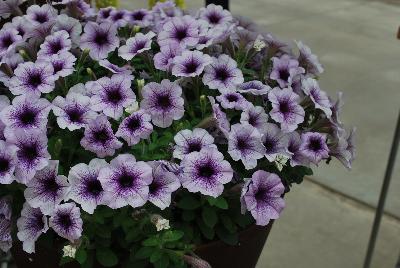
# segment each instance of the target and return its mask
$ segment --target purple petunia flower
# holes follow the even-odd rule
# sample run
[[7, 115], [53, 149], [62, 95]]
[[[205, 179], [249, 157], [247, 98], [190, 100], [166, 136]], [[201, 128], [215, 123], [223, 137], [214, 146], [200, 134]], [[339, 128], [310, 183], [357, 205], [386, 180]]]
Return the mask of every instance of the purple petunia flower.
[[241, 201], [243, 214], [247, 209], [251, 213], [255, 220], [257, 225], [265, 226], [269, 223], [271, 219], [277, 219], [285, 206], [284, 198], [280, 197], [284, 194], [285, 188], [280, 179], [276, 174], [265, 172], [267, 171], [259, 170], [254, 172], [251, 179], [246, 182], [242, 190]]
[[192, 47], [196, 45], [199, 39], [199, 26], [197, 21], [193, 17], [186, 15], [182, 17], [173, 17], [163, 25], [162, 30], [158, 35], [158, 42], [161, 47], [172, 44], [178, 44], [183, 48]]
[[84, 127], [89, 123], [89, 121], [96, 118], [97, 114], [91, 110], [90, 99], [88, 96], [85, 96], [78, 93], [70, 92], [65, 98], [58, 96], [53, 100], [53, 104], [52, 109], [55, 116], [57, 116], [57, 120], [58, 126], [62, 129], [68, 128], [71, 131]]
[[183, 77], [192, 77], [199, 76], [203, 71], [205, 66], [211, 63], [211, 57], [199, 51], [184, 51], [181, 56], [177, 56], [173, 59], [173, 63], [172, 74], [178, 77], [182, 76]]
[[152, 18], [152, 14], [149, 10], [145, 9], [141, 8], [143, 9], [139, 9], [129, 12], [128, 13], [126, 16], [127, 19], [129, 24], [134, 25], [136, 25], [142, 27], [146, 27], [150, 25], [151, 23]]
[[95, 119], [90, 120], [88, 124], [85, 129], [84, 136], [80, 143], [82, 147], [89, 151], [93, 152], [99, 157], [111, 156], [114, 155], [116, 149], [122, 148], [122, 143], [116, 138], [111, 127], [110, 123], [105, 116], [99, 116]]
[[104, 7], [106, 8], [101, 8], [98, 10], [97, 19], [98, 22], [102, 22], [110, 19], [111, 12], [116, 9], [113, 7]]
[[[1, 61], [3, 65], [4, 63], [4, 67], [8, 66], [10, 71], [11, 70], [14, 72], [15, 69], [20, 63], [25, 62], [19, 53], [14, 53], [16, 54], [9, 55], [2, 58], [1, 57], [0, 63]], [[10, 86], [10, 82], [12, 74], [3, 69], [2, 71], [0, 68], [0, 82], [2, 82], [3, 83], [5, 87], [9, 88]], [[3, 95], [2, 95], [2, 96], [6, 97]]]
[[218, 89], [221, 93], [227, 91], [236, 89], [236, 86], [244, 82], [243, 74], [238, 67], [237, 69], [237, 63], [232, 58], [225, 54], [221, 54], [218, 58], [214, 58], [211, 64], [205, 67], [205, 71], [202, 80], [205, 85], [212, 89]]
[[238, 85], [238, 91], [241, 93], [248, 93], [254, 95], [264, 95], [268, 94], [271, 89], [268, 85], [264, 85], [262, 82], [255, 80], [247, 82], [246, 82], [242, 84]]
[[218, 127], [218, 128], [223, 134], [226, 138], [228, 137], [230, 130], [230, 123], [226, 115], [221, 109], [219, 104], [215, 102], [215, 100], [212, 96], [208, 96], [208, 98], [210, 102], [212, 107], [213, 116], [214, 122], [215, 120]]
[[279, 155], [287, 155], [287, 149], [288, 143], [286, 135], [279, 129], [279, 127], [274, 124], [270, 123], [268, 123], [264, 132], [261, 139], [265, 149], [265, 157], [271, 162], [275, 161], [276, 157]]
[[129, 13], [125, 10], [117, 9], [112, 9], [108, 18], [112, 23], [118, 27], [122, 27], [126, 26], [128, 22], [126, 19], [127, 13]]
[[23, 0], [2, 0], [0, 3], [0, 18], [8, 19], [13, 13], [15, 13], [17, 7], [25, 1]]
[[194, 47], [198, 50], [201, 50], [207, 47], [209, 47], [214, 43], [215, 43], [218, 38], [223, 34], [223, 27], [210, 27], [210, 25], [207, 21], [201, 20], [199, 20], [199, 39], [198, 44]]
[[171, 203], [171, 194], [178, 189], [181, 185], [179, 180], [177, 176], [173, 173], [169, 171], [164, 168], [164, 163], [155, 161], [148, 164], [152, 167], [152, 176], [153, 178], [151, 183], [149, 186], [149, 191], [148, 200], [155, 205], [161, 209], [167, 208]]
[[39, 208], [33, 208], [26, 202], [23, 206], [21, 213], [21, 217], [17, 220], [17, 224], [18, 230], [17, 236], [20, 241], [23, 242], [23, 250], [28, 253], [35, 253], [35, 243], [39, 237], [42, 233], [46, 233], [48, 229], [48, 224], [47, 217], [43, 214]]
[[307, 73], [310, 73], [316, 75], [320, 75], [324, 70], [322, 66], [318, 60], [318, 58], [316, 55], [312, 54], [311, 49], [300, 41], [295, 42], [298, 48], [300, 53], [298, 59], [300, 66], [301, 66], [305, 69]]
[[49, 24], [53, 22], [56, 18], [57, 14], [57, 10], [50, 5], [46, 4], [41, 6], [35, 5], [30, 5], [26, 11], [26, 17], [30, 23], [34, 26], [39, 26], [45, 24]]
[[80, 238], [83, 230], [82, 228], [83, 222], [81, 218], [80, 209], [73, 203], [67, 203], [56, 206], [54, 211], [50, 218], [49, 222], [49, 226], [60, 236], [72, 242]]
[[18, 33], [18, 35], [22, 37], [22, 40], [26, 40], [26, 33], [31, 29], [32, 25], [31, 26], [26, 18], [27, 17], [19, 16], [18, 17], [14, 17], [11, 22], [4, 24], [3, 29], [7, 29], [7, 28], [16, 30]]
[[200, 128], [196, 128], [192, 131], [187, 129], [179, 131], [174, 137], [175, 145], [173, 154], [174, 158], [181, 159], [181, 160], [187, 155], [193, 152], [198, 152], [205, 148], [217, 148], [214, 142], [214, 138], [205, 130]]
[[215, 197], [217, 197], [222, 194], [224, 187], [223, 185], [231, 181], [233, 176], [233, 171], [229, 162], [225, 160], [222, 154], [216, 148], [206, 148], [198, 152], [194, 152], [185, 156], [181, 163], [183, 169], [183, 173], [181, 177], [181, 182], [183, 187], [189, 190], [189, 192], [199, 192], [204, 195]]
[[181, 55], [182, 51], [182, 48], [177, 44], [169, 44], [160, 48], [160, 52], [159, 52], [155, 54], [153, 59], [155, 68], [160, 70], [167, 71], [171, 71], [172, 69], [172, 65], [174, 57]]
[[348, 134], [344, 133], [339, 133], [338, 137], [335, 137], [333, 143], [329, 145], [329, 154], [332, 156], [336, 157], [344, 166], [350, 170], [351, 169], [351, 165], [355, 157], [355, 136], [354, 134], [356, 130], [355, 128], [352, 128]]
[[38, 96], [42, 93], [48, 93], [54, 90], [55, 82], [55, 76], [53, 75], [54, 71], [52, 66], [46, 63], [42, 62], [26, 62], [18, 65], [18, 66], [14, 71], [15, 76], [11, 78], [10, 83], [10, 89], [11, 93], [15, 95], [28, 94], [33, 94]]
[[2, 197], [0, 200], [0, 249], [4, 252], [8, 252], [12, 246], [12, 237], [11, 233], [12, 227], [12, 223], [11, 218], [12, 210], [10, 198], [6, 197]]
[[108, 163], [103, 159], [96, 159], [92, 159], [88, 165], [81, 163], [76, 165], [71, 168], [68, 177], [68, 181], [70, 182], [71, 186], [70, 190], [68, 194], [68, 198], [72, 200], [81, 205], [82, 209], [88, 213], [92, 215], [95, 209], [98, 205], [106, 205], [109, 201], [109, 197], [108, 192], [104, 191], [104, 190], [98, 178], [99, 173], [102, 167], [108, 167]]
[[[3, 95], [1, 95], [0, 98], [0, 115], [4, 108], [8, 107], [10, 105], [10, 101], [7, 96]], [[2, 121], [0, 116], [0, 139], [4, 140], [5, 139], [4, 135], [4, 131], [6, 126]]]
[[16, 145], [18, 148], [17, 154], [18, 160], [17, 166], [15, 170], [16, 181], [25, 184], [34, 177], [37, 170], [40, 170], [47, 166], [50, 158], [50, 155], [47, 150], [47, 136], [41, 131], [32, 129], [28, 132], [21, 129], [16, 129], [13, 136], [7, 137], [7, 142], [10, 142]]
[[250, 107], [251, 103], [246, 100], [240, 93], [234, 92], [228, 92], [230, 91], [222, 93], [219, 97], [218, 95], [216, 98], [220, 103], [223, 108], [228, 109], [244, 110]]
[[92, 94], [91, 101], [91, 108], [95, 111], [102, 112], [106, 115], [115, 119], [119, 119], [123, 113], [123, 109], [134, 103], [136, 99], [136, 97], [131, 88], [131, 81], [133, 77], [130, 75], [124, 75], [114, 74], [111, 78], [103, 77], [91, 84], [91, 88], [90, 90]]
[[290, 156], [290, 164], [292, 167], [298, 165], [309, 166], [310, 161], [304, 157], [300, 150], [302, 142], [299, 133], [295, 132], [290, 132], [292, 133], [287, 133], [286, 136], [288, 140], [287, 148], [288, 154], [289, 152], [288, 156]]
[[141, 110], [133, 113], [129, 116], [124, 119], [119, 126], [118, 130], [115, 136], [123, 138], [127, 142], [129, 146], [137, 144], [141, 139], [145, 139], [149, 137], [153, 130], [153, 126], [150, 122], [151, 120], [151, 116], [145, 112]]
[[40, 49], [37, 54], [39, 60], [40, 59], [45, 59], [54, 55], [57, 55], [63, 52], [69, 51], [71, 48], [71, 41], [67, 32], [63, 30], [56, 32], [51, 35], [47, 36], [44, 42], [40, 45]]
[[10, 28], [6, 29], [4, 28], [0, 30], [0, 58], [6, 56], [12, 52], [13, 52], [16, 46], [21, 43], [22, 39], [22, 36], [20, 36], [17, 30]]
[[326, 141], [326, 136], [327, 135], [316, 132], [306, 132], [308, 133], [303, 133], [301, 136], [302, 143], [300, 147], [300, 150], [304, 157], [305, 157], [310, 161], [315, 164], [317, 164], [323, 159], [325, 159], [329, 157], [329, 150]]
[[302, 81], [302, 88], [305, 94], [310, 97], [315, 106], [315, 108], [322, 110], [329, 119], [332, 115], [331, 104], [327, 95], [326, 92], [322, 91], [319, 86], [317, 81], [315, 79], [311, 78], [307, 78], [303, 80]]
[[118, 74], [131, 75], [132, 71], [130, 65], [125, 65], [127, 66], [120, 67], [117, 65], [113, 64], [109, 61], [106, 59], [104, 59], [99, 61], [99, 65], [105, 68], [110, 71], [114, 74]]
[[12, 105], [5, 108], [0, 112], [0, 118], [6, 126], [4, 135], [7, 137], [12, 136], [15, 129], [29, 130], [34, 129], [39, 129], [43, 131], [46, 129], [48, 119], [48, 115], [51, 109], [51, 105], [49, 101], [45, 99], [37, 97], [36, 95], [22, 95], [18, 96], [13, 99]]
[[52, 55], [45, 58], [41, 58], [40, 61], [41, 61], [51, 64], [53, 68], [54, 73], [54, 77], [56, 80], [60, 77], [66, 77], [73, 73], [75, 69], [74, 70], [74, 66], [76, 59], [76, 57], [71, 53], [67, 51], [63, 51], [58, 54]]
[[15, 179], [14, 175], [14, 171], [17, 164], [17, 155], [16, 153], [18, 149], [15, 145], [6, 142], [2, 140], [0, 140], [0, 184], [8, 184], [12, 183]]
[[90, 51], [89, 53], [90, 57], [96, 60], [100, 60], [105, 58], [109, 55], [107, 54], [119, 46], [119, 39], [117, 36], [117, 27], [109, 22], [103, 22], [100, 24], [93, 22], [89, 22], [85, 25], [84, 32], [81, 37], [81, 41], [80, 45], [81, 49], [89, 49]]
[[268, 116], [265, 111], [263, 107], [259, 106], [250, 106], [241, 113], [240, 123], [245, 124], [247, 123], [257, 129], [261, 134], [264, 133], [268, 125]]
[[303, 68], [299, 67], [299, 63], [297, 60], [290, 58], [290, 56], [285, 54], [279, 58], [275, 57], [272, 58], [273, 64], [272, 70], [270, 74], [270, 78], [278, 82], [279, 85], [282, 89], [291, 85], [294, 77], [305, 72]]
[[82, 32], [82, 26], [80, 22], [76, 19], [68, 16], [65, 14], [62, 14], [58, 15], [55, 23], [51, 31], [53, 33], [64, 30], [68, 33], [70, 38], [72, 42], [72, 46], [75, 47], [79, 44], [80, 40], [80, 36]]
[[228, 10], [224, 10], [221, 6], [213, 4], [210, 4], [206, 7], [200, 8], [197, 15], [200, 19], [202, 19], [208, 22], [212, 27], [219, 26], [224, 26], [232, 22], [233, 18], [231, 14]]
[[24, 192], [25, 198], [29, 205], [34, 208], [39, 208], [46, 215], [50, 215], [54, 209], [56, 205], [60, 204], [65, 197], [69, 189], [69, 184], [66, 177], [62, 175], [58, 175], [59, 160], [50, 160], [47, 166], [40, 170], [36, 172], [35, 176], [27, 183], [27, 187]]
[[272, 110], [270, 111], [270, 115], [272, 119], [281, 124], [281, 129], [285, 132], [291, 132], [295, 130], [299, 124], [304, 121], [305, 112], [303, 108], [298, 104], [299, 96], [295, 93], [289, 88], [281, 89], [275, 88], [268, 93], [268, 98], [272, 104]]
[[134, 37], [132, 37], [127, 40], [125, 45], [121, 46], [118, 50], [118, 55], [122, 58], [128, 61], [130, 60], [138, 54], [151, 49], [152, 38], [156, 35], [155, 33], [150, 31], [151, 32], [149, 32], [145, 34], [141, 33], [137, 33]]
[[98, 178], [101, 182], [103, 189], [110, 192], [110, 199], [109, 206], [114, 209], [123, 207], [127, 205], [134, 207], [139, 207], [145, 204], [148, 198], [149, 186], [152, 180], [152, 168], [147, 163], [140, 161], [137, 163], [133, 155], [126, 154], [122, 154], [112, 160], [109, 166], [101, 169]]
[[172, 124], [173, 120], [177, 120], [183, 117], [184, 113], [184, 101], [182, 97], [182, 88], [177, 84], [166, 79], [163, 79], [160, 84], [153, 82], [149, 83], [143, 87], [142, 92], [143, 99], [140, 104], [141, 108], [148, 112], [151, 115], [153, 124], [160, 127], [164, 128], [168, 127]]
[[263, 158], [265, 151], [265, 149], [261, 141], [261, 134], [255, 128], [250, 125], [244, 124], [236, 124], [231, 126], [231, 132], [229, 133], [228, 146], [228, 152], [234, 161], [241, 160], [243, 163], [246, 169], [250, 169], [255, 168], [257, 164], [257, 160]]

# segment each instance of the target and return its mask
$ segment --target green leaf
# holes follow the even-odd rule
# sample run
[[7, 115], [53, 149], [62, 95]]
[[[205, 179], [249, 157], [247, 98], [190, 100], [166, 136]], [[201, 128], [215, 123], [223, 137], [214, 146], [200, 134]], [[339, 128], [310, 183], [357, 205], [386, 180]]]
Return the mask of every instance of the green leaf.
[[221, 209], [228, 209], [228, 203], [224, 197], [220, 196], [216, 198], [211, 197], [207, 197], [207, 200], [210, 205], [213, 206], [217, 207]]
[[195, 219], [196, 214], [191, 210], [183, 210], [182, 217], [184, 221], [191, 221]]
[[183, 231], [175, 230], [169, 230], [171, 231], [166, 231], [163, 235], [163, 237], [162, 237], [164, 241], [169, 242], [177, 241], [183, 237], [184, 236], [184, 232]]
[[177, 205], [179, 208], [189, 210], [193, 210], [198, 208], [202, 205], [201, 204], [200, 200], [196, 199], [193, 195], [185, 195], [185, 196], [181, 198]]
[[202, 218], [204, 222], [208, 227], [213, 228], [217, 222], [218, 221], [218, 217], [217, 214], [213, 208], [209, 207], [203, 207], [202, 212]]
[[156, 262], [154, 264], [155, 268], [167, 268], [169, 265], [169, 259], [168, 255], [164, 254], [162, 254], [161, 258]]
[[150, 237], [143, 241], [142, 244], [144, 246], [158, 246], [160, 244], [160, 240], [159, 237], [153, 236], [154, 237]]
[[111, 249], [107, 248], [99, 248], [97, 249], [96, 250], [96, 258], [98, 262], [102, 265], [106, 267], [110, 267], [114, 266], [118, 264], [118, 258], [114, 252]]
[[220, 214], [219, 216], [221, 221], [223, 225], [228, 231], [232, 233], [237, 231], [236, 225], [234, 223], [230, 217], [224, 214]]
[[150, 257], [155, 249], [154, 247], [142, 247], [136, 252], [135, 257], [135, 258], [140, 259], [146, 259]]
[[198, 220], [197, 223], [202, 233], [207, 239], [212, 240], [214, 238], [215, 234], [214, 229], [207, 226], [202, 220]]
[[153, 252], [150, 257], [150, 262], [152, 263], [156, 263], [161, 258], [163, 253], [162, 250], [158, 249], [154, 251]]
[[81, 264], [85, 263], [87, 259], [87, 255], [86, 251], [83, 247], [79, 247], [77, 251], [76, 250], [75, 259]]
[[237, 245], [238, 241], [238, 234], [236, 233], [231, 233], [229, 232], [224, 228], [220, 226], [216, 229], [217, 236], [221, 239], [221, 240], [227, 244], [232, 245]]

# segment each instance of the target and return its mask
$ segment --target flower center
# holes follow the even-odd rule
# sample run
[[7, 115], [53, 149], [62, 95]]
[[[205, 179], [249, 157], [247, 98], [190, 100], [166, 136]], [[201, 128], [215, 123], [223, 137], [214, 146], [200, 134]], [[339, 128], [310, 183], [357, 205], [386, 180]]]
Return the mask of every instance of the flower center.
[[138, 41], [134, 47], [133, 52], [136, 52], [144, 48], [145, 48], [146, 42], [147, 41]]
[[34, 145], [26, 145], [21, 148], [21, 152], [22, 156], [30, 161], [33, 161], [38, 155], [37, 147]]
[[315, 152], [317, 152], [322, 149], [322, 145], [320, 140], [317, 138], [314, 138], [310, 139], [308, 147], [309, 149]]
[[97, 142], [104, 144], [110, 139], [108, 132], [104, 129], [100, 129], [102, 130], [99, 130], [95, 132], [94, 133], [94, 137]]
[[186, 73], [192, 73], [196, 72], [196, 71], [198, 67], [198, 63], [193, 60], [192, 60], [186, 64], [185, 65], [185, 69]]
[[6, 35], [6, 37], [5, 35], [1, 41], [1, 47], [6, 49], [13, 44], [14, 41], [11, 35]]
[[198, 172], [199, 176], [203, 177], [204, 178], [211, 178], [216, 172], [214, 168], [211, 163], [206, 163], [204, 164], [198, 168]]
[[166, 109], [170, 107], [171, 105], [171, 101], [168, 95], [160, 95], [162, 96], [158, 96], [157, 101], [157, 105], [161, 107], [162, 109]]
[[56, 54], [63, 49], [63, 44], [62, 46], [61, 40], [57, 39], [59, 40], [55, 40], [55, 41], [50, 43], [49, 46], [49, 50], [51, 54]]
[[106, 32], [104, 32], [98, 31], [100, 32], [96, 32], [94, 39], [94, 41], [97, 45], [101, 46], [107, 44], [108, 42], [108, 36]]
[[153, 180], [153, 181], [149, 186], [149, 192], [153, 194], [154, 194], [159, 190], [161, 185], [157, 182]]
[[19, 119], [20, 120], [22, 124], [27, 125], [31, 125], [35, 122], [36, 116], [35, 112], [31, 110], [27, 109], [28, 110], [25, 110], [20, 114]]
[[10, 164], [9, 160], [4, 158], [0, 158], [0, 173], [3, 173], [8, 171], [10, 166]]
[[30, 221], [30, 225], [34, 230], [39, 231], [43, 229], [44, 228], [44, 224], [43, 220], [42, 215], [41, 213], [35, 213], [34, 218]]
[[234, 94], [230, 94], [226, 96], [226, 99], [230, 102], [234, 102], [238, 101], [238, 96]]
[[224, 68], [217, 68], [215, 71], [215, 75], [218, 80], [223, 81], [227, 80], [229, 78], [229, 74], [227, 70]]
[[289, 71], [286, 69], [282, 69], [280, 70], [279, 71], [279, 75], [280, 79], [285, 80], [283, 81], [288, 81], [288, 79], [290, 75]]
[[45, 180], [43, 184], [44, 184], [44, 189], [45, 187], [46, 192], [55, 193], [60, 189], [60, 186], [57, 184], [56, 179], [54, 176], [52, 176]]
[[187, 149], [188, 153], [195, 152], [199, 152], [202, 148], [202, 146], [200, 142], [198, 141], [191, 141], [193, 142], [189, 142], [188, 147]]
[[58, 223], [65, 229], [69, 229], [72, 225], [73, 223], [71, 218], [69, 214], [65, 213], [63, 213], [58, 216]]
[[108, 101], [114, 104], [118, 104], [122, 99], [122, 97], [121, 93], [119, 89], [115, 89], [115, 88], [107, 92], [107, 97]]
[[124, 173], [118, 177], [118, 181], [119, 185], [123, 188], [131, 188], [134, 184], [134, 180], [135, 180], [134, 176], [131, 175], [126, 173]]
[[217, 13], [213, 12], [211, 13], [207, 16], [207, 17], [210, 23], [213, 24], [218, 24], [221, 20], [221, 15], [220, 17]]
[[72, 109], [68, 109], [66, 112], [66, 113], [68, 117], [71, 122], [81, 122], [82, 113], [79, 109], [73, 108]]
[[264, 201], [267, 193], [268, 192], [264, 189], [258, 189], [257, 193], [255, 195], [255, 199], [258, 201]]
[[248, 123], [253, 126], [256, 127], [258, 124], [258, 118], [257, 116], [253, 114], [249, 114], [249, 116]]
[[64, 62], [62, 61], [57, 61], [52, 64], [53, 65], [54, 73], [56, 73], [60, 71], [64, 68]]
[[143, 20], [144, 16], [145, 16], [144, 12], [139, 11], [134, 13], [133, 12], [132, 17], [133, 19], [139, 21]]
[[178, 28], [180, 29], [176, 29], [175, 38], [179, 40], [180, 41], [181, 41], [186, 38], [188, 34], [187, 33], [187, 29], [185, 28]]
[[279, 110], [280, 112], [285, 114], [290, 112], [290, 106], [288, 102], [289, 101], [283, 101], [279, 103]]
[[48, 17], [47, 14], [43, 13], [37, 13], [35, 16], [35, 20], [40, 23], [44, 23], [48, 21]]
[[239, 137], [236, 142], [236, 145], [237, 147], [240, 151], [249, 149], [249, 144], [247, 140], [247, 138], [243, 137]]
[[103, 189], [99, 180], [95, 179], [88, 181], [86, 187], [87, 192], [88, 192], [93, 196], [97, 197], [103, 190]]
[[122, 12], [117, 12], [113, 17], [113, 18], [115, 21], [120, 20], [124, 17], [124, 13]]
[[41, 77], [40, 73], [34, 73], [30, 74], [30, 75], [28, 79], [28, 83], [32, 86], [36, 88], [40, 85], [42, 84], [42, 75]]
[[266, 137], [266, 138], [263, 142], [263, 144], [266, 150], [266, 152], [273, 152], [275, 148], [275, 144], [274, 140], [268, 137]]
[[131, 118], [128, 122], [127, 126], [129, 130], [134, 131], [140, 128], [141, 124], [141, 122], [138, 118], [134, 117], [135, 118]]

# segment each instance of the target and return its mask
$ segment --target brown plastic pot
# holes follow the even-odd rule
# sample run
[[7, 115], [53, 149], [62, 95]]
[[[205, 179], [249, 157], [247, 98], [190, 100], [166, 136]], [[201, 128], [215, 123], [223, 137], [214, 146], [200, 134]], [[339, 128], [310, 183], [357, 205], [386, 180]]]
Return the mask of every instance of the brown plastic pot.
[[[195, 252], [198, 256], [205, 260], [214, 268], [254, 268], [256, 265], [259, 257], [272, 227], [273, 221], [272, 221], [265, 227], [253, 225], [239, 234], [239, 244], [235, 246], [231, 246], [226, 244], [221, 241], [216, 241], [198, 246]], [[56, 247], [49, 249], [38, 249], [35, 254], [28, 254], [22, 250], [22, 246], [21, 243], [15, 243], [11, 249], [15, 263], [18, 268], [55, 268], [59, 267], [59, 253], [61, 249]], [[81, 266], [77, 262], [65, 264], [62, 268], [78, 268]], [[95, 268], [100, 268], [101, 266], [95, 266]]]
[[267, 226], [263, 227], [254, 225], [243, 231], [239, 235], [239, 244], [235, 246], [231, 246], [219, 241], [212, 242], [198, 247], [195, 252], [200, 257], [208, 262], [212, 268], [254, 268], [256, 265], [271, 229], [273, 224], [272, 220]]

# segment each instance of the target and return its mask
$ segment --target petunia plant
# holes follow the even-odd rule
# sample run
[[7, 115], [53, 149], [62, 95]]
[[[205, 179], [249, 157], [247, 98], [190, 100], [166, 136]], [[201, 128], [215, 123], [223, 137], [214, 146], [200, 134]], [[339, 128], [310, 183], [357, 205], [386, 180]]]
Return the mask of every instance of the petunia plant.
[[147, 267], [150, 263], [156, 267], [186, 267], [194, 262], [203, 263], [195, 256], [196, 246], [220, 239], [230, 245], [238, 244], [238, 233], [254, 224], [265, 226], [277, 219], [285, 206], [284, 195], [294, 183], [300, 183], [305, 175], [311, 175], [313, 167], [336, 158], [349, 169], [355, 156], [354, 129], [345, 129], [339, 117], [342, 105], [341, 92], [334, 101], [321, 88], [317, 79], [324, 69], [312, 51], [301, 42], [290, 45], [259, 29], [255, 24], [213, 4], [192, 13], [181, 10], [169, 1], [155, 4], [152, 9], [120, 10], [111, 7], [95, 10], [82, 0], [64, 0], [40, 5], [28, 5], [19, 0], [0, 0], [0, 64], [0, 249], [6, 251], [22, 248], [29, 255], [45, 250], [58, 256], [61, 265], [72, 261], [84, 267]]

